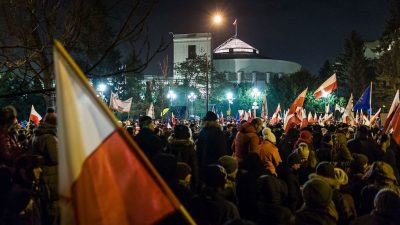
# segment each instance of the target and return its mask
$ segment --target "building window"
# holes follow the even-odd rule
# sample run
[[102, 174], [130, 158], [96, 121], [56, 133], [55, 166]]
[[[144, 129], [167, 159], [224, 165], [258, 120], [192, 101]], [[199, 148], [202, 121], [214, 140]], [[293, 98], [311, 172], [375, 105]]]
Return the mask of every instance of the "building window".
[[188, 59], [194, 59], [196, 56], [196, 45], [189, 45], [188, 48]]

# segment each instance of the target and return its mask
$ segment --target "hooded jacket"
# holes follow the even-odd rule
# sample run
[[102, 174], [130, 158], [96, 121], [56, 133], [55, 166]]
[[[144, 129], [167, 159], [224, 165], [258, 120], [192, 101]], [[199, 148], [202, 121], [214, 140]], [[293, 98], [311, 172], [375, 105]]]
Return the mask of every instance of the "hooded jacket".
[[260, 139], [258, 135], [255, 127], [249, 123], [245, 123], [240, 127], [239, 131], [236, 136], [233, 146], [234, 155], [235, 155], [239, 162], [241, 162], [249, 152], [257, 152], [257, 149], [260, 142]]

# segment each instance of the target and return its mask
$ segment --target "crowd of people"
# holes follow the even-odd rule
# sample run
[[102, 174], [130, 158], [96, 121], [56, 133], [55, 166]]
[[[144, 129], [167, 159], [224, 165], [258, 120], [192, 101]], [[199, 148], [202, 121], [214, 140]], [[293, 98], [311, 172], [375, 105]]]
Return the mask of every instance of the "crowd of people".
[[[140, 117], [138, 121], [125, 121], [121, 123], [139, 146], [179, 200], [198, 224], [215, 225], [219, 224], [318, 225], [391, 225], [400, 224], [400, 186], [398, 185], [400, 165], [400, 146], [387, 134], [381, 134], [379, 128], [372, 128], [364, 126], [352, 127], [340, 123], [323, 126], [311, 124], [304, 128], [294, 127], [285, 132], [280, 123], [272, 125], [260, 118], [255, 118], [250, 121], [239, 121], [231, 120], [220, 123], [216, 114], [210, 111], [201, 121], [177, 121], [172, 128], [147, 116]], [[0, 123], [0, 224], [58, 224], [60, 219], [58, 205], [57, 182], [57, 152], [56, 113], [50, 109], [39, 125], [26, 128], [19, 127], [14, 107], [6, 107], [1, 110]]]

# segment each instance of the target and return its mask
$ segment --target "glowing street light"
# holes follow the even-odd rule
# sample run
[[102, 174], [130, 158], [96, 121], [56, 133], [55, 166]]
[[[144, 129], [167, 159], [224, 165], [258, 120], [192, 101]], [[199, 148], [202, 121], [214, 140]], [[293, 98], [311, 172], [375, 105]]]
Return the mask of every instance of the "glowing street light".
[[228, 102], [229, 107], [227, 112], [227, 116], [230, 116], [231, 112], [231, 104], [233, 104], [233, 100], [234, 100], [233, 94], [232, 92], [228, 92], [226, 95]]
[[215, 14], [213, 18], [213, 19], [214, 24], [220, 24], [222, 21], [223, 20], [221, 15], [219, 14]]
[[254, 99], [253, 105], [252, 106], [254, 117], [256, 117], [256, 110], [260, 107], [257, 104], [257, 99], [261, 94], [261, 93], [257, 88], [253, 88], [251, 94]]
[[170, 90], [169, 90], [167, 94], [167, 98], [170, 100], [170, 104], [172, 107], [173, 100], [175, 100], [177, 96], [176, 95], [174, 91]]
[[104, 83], [100, 83], [97, 87], [97, 91], [102, 92], [104, 92], [107, 88], [107, 87]]

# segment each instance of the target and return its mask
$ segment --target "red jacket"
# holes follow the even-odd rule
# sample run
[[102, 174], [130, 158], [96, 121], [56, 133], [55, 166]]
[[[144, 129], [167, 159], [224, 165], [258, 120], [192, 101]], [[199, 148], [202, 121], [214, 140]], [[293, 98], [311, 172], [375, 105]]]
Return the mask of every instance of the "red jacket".
[[259, 146], [258, 151], [261, 159], [266, 169], [272, 174], [277, 175], [276, 171], [276, 167], [282, 162], [278, 149], [273, 143], [267, 140], [263, 140], [261, 144]]
[[257, 152], [258, 146], [260, 142], [260, 139], [254, 126], [249, 123], [244, 123], [240, 128], [233, 143], [232, 149], [233, 149], [235, 157], [239, 160], [237, 161], [242, 161], [249, 152]]

